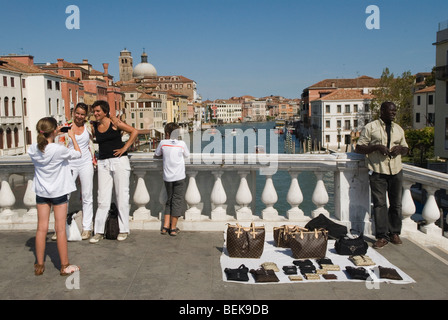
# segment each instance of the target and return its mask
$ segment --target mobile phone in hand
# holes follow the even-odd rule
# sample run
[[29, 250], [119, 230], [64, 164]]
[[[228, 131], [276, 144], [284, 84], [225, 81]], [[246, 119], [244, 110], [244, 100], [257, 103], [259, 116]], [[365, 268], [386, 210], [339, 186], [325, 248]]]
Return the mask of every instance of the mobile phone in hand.
[[71, 128], [72, 127], [62, 127], [60, 130], [60, 132], [64, 132], [64, 133], [68, 132]]

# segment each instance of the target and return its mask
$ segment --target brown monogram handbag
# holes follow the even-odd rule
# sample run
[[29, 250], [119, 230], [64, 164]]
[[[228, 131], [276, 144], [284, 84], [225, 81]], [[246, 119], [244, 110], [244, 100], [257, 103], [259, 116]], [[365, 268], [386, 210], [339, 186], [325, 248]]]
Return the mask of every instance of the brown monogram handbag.
[[[293, 233], [298, 231], [302, 229], [301, 227], [294, 225], [284, 225], [282, 226], [273, 228], [274, 244], [275, 246], [284, 248], [288, 248], [290, 247], [289, 242], [293, 235]], [[307, 229], [304, 229], [305, 230], [307, 231]]]
[[313, 231], [308, 231], [300, 230], [294, 233], [290, 241], [290, 245], [292, 252], [293, 257], [296, 259], [316, 259], [323, 258], [326, 256], [328, 236], [328, 231], [323, 229], [316, 229]]
[[229, 256], [233, 258], [260, 258], [262, 254], [264, 249], [265, 233], [265, 226], [255, 227], [253, 222], [249, 228], [245, 228], [238, 224], [234, 225], [229, 224], [227, 230], [227, 234], [226, 245]]

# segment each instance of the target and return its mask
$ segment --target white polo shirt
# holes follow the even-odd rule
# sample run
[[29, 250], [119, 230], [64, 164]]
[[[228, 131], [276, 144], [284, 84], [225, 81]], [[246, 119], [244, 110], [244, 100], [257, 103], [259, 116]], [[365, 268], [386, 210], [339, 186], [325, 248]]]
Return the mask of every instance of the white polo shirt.
[[155, 152], [156, 156], [163, 156], [163, 177], [164, 181], [171, 182], [182, 180], [186, 178], [185, 169], [185, 158], [188, 158], [190, 154], [187, 146], [184, 141], [175, 139], [167, 139], [161, 141]]

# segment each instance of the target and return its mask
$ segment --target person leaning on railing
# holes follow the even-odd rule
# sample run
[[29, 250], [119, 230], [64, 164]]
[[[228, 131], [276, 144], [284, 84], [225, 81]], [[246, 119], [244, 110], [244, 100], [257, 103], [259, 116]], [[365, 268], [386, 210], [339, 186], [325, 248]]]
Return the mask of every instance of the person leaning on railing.
[[[356, 146], [355, 152], [366, 155], [366, 164], [369, 171], [369, 178], [374, 211], [375, 231], [376, 241], [372, 247], [379, 249], [391, 242], [394, 244], [401, 244], [402, 242], [399, 236], [401, 232], [402, 222], [402, 185], [403, 177], [401, 156], [406, 155], [409, 149], [405, 139], [404, 131], [397, 123], [393, 122], [396, 115], [396, 107], [394, 103], [390, 102], [384, 102], [381, 106], [380, 119], [374, 121], [367, 124], [362, 131]], [[386, 197], [388, 197], [389, 203], [389, 209], [387, 206], [387, 201]]]

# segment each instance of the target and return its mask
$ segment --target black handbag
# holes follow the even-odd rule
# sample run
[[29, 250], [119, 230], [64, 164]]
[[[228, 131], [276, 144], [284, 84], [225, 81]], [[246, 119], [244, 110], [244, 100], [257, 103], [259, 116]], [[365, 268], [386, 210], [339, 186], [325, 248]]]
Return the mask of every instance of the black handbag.
[[361, 267], [356, 267], [346, 266], [345, 269], [347, 273], [348, 273], [351, 279], [363, 280], [367, 280], [370, 276], [365, 268]]
[[249, 270], [243, 263], [240, 267], [235, 269], [227, 268], [224, 269], [225, 275], [226, 273], [227, 280], [232, 281], [240, 281], [245, 282], [249, 281], [249, 279], [248, 274]]
[[343, 255], [357, 256], [358, 255], [365, 255], [367, 251], [368, 247], [367, 242], [363, 238], [362, 232], [358, 237], [354, 238], [350, 238], [346, 236], [338, 239], [335, 243], [335, 249], [338, 254]]
[[341, 237], [346, 235], [348, 231], [346, 226], [338, 224], [333, 221], [325, 216], [324, 214], [320, 214], [320, 215], [314, 218], [308, 222], [304, 227], [310, 230], [319, 229], [324, 229], [328, 231], [328, 236], [333, 239], [338, 239]]
[[252, 269], [251, 268], [250, 273], [252, 273], [255, 280], [255, 282], [259, 283], [268, 282], [279, 282], [279, 280], [274, 271], [272, 270], [267, 270], [263, 268], [259, 268], [260, 269]]

